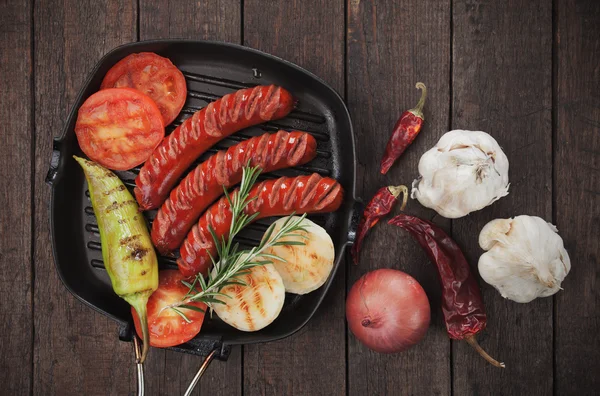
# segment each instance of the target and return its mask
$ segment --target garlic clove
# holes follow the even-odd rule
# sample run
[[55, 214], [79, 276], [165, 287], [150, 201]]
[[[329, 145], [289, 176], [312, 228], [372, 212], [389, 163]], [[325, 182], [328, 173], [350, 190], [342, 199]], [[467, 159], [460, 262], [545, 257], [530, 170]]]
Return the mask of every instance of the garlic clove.
[[478, 266], [482, 279], [487, 283], [495, 287], [503, 297], [521, 303], [526, 303], [531, 301], [538, 297], [541, 289], [533, 272], [523, 268], [516, 271], [512, 261], [506, 261], [499, 257], [492, 255], [486, 255], [480, 258]]
[[508, 243], [507, 235], [511, 230], [512, 219], [495, 219], [486, 224], [480, 233], [479, 238], [479, 244], [481, 248], [487, 251], [491, 249], [497, 242], [505, 244]]

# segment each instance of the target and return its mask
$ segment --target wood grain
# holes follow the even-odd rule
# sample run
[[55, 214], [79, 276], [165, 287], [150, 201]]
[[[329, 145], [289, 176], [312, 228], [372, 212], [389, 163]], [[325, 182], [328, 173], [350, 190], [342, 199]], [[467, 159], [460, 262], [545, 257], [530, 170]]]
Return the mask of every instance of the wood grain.
[[[319, 75], [345, 96], [353, 118], [357, 142], [359, 195], [367, 199], [382, 185], [412, 182], [419, 158], [448, 128], [483, 129], [496, 137], [510, 159], [511, 194], [492, 206], [451, 224], [411, 201], [407, 212], [433, 220], [452, 232], [474, 268], [481, 252], [476, 238], [483, 225], [493, 218], [524, 214], [537, 215], [556, 222], [574, 266], [557, 296], [520, 305], [503, 299], [492, 287], [481, 282], [489, 316], [489, 328], [479, 339], [483, 347], [508, 365], [504, 372], [489, 366], [464, 343], [448, 341], [439, 309], [439, 289], [434, 269], [419, 247], [403, 232], [381, 223], [367, 238], [360, 266], [340, 272], [320, 311], [300, 333], [280, 342], [234, 349], [228, 362], [213, 362], [195, 394], [239, 395], [243, 394], [311, 395], [480, 394], [593, 394], [599, 387], [600, 357], [598, 271], [600, 223], [600, 68], [600, 2], [591, 0], [524, 1], [453, 0], [448, 2], [327, 0], [284, 1], [234, 0], [197, 1], [123, 0], [76, 1], [72, 0], [0, 1], [0, 164], [2, 175], [0, 227], [0, 294], [4, 341], [0, 345], [0, 378], [3, 394], [70, 395], [135, 394], [132, 345], [118, 341], [116, 324], [74, 300], [59, 280], [53, 263], [48, 222], [49, 187], [44, 183], [54, 136], [59, 135], [75, 96], [97, 60], [113, 47], [136, 39], [165, 38], [211, 39], [246, 44], [288, 59]], [[418, 346], [400, 355], [386, 356], [368, 352], [344, 326], [344, 291], [365, 272], [380, 267], [398, 268], [416, 277], [429, 294], [433, 320], [426, 338]], [[425, 82], [429, 89], [423, 132], [385, 178], [378, 173], [379, 159], [397, 115], [417, 102], [416, 80]], [[152, 349], [147, 366], [147, 394], [182, 394], [200, 362], [199, 358]]]
[[237, 0], [215, 0], [207, 1], [185, 0], [140, 0], [140, 40], [167, 38], [177, 38], [224, 41], [235, 43], [240, 43], [241, 35], [241, 3]]
[[34, 300], [35, 314], [34, 371], [34, 394], [47, 395], [80, 395], [129, 394], [135, 392], [133, 354], [132, 344], [120, 342], [116, 323], [102, 316], [75, 300], [61, 283], [56, 272], [51, 251], [48, 212], [50, 189], [44, 182], [51, 154], [52, 138], [60, 134], [65, 120], [77, 93], [88, 74], [100, 57], [117, 45], [136, 40], [136, 2], [107, 0], [90, 2], [40, 0], [35, 2], [34, 18], [35, 28], [35, 66], [35, 237], [34, 244], [35, 278]]
[[[196, 1], [180, 1], [140, 0], [140, 27], [139, 36], [141, 40], [164, 38], [179, 38], [213, 40], [240, 43], [241, 35], [241, 7], [239, 2], [234, 0], [224, 0], [200, 2]], [[200, 357], [154, 349], [146, 367], [147, 372], [146, 381], [148, 394], [183, 394], [202, 362]], [[241, 395], [242, 382], [241, 347], [235, 347], [227, 362], [213, 362], [195, 390], [195, 394], [228, 395]]]
[[600, 255], [600, 95], [600, 3], [596, 1], [561, 1], [556, 2], [555, 67], [556, 106], [555, 153], [555, 221], [571, 259], [572, 270], [561, 286], [565, 289], [556, 295], [555, 318], [556, 330], [555, 351], [556, 373], [556, 394], [590, 394], [600, 388], [600, 338], [597, 333], [600, 326], [599, 260]]
[[[260, 345], [251, 345], [244, 347], [244, 393], [251, 395], [344, 395], [346, 390], [344, 307], [344, 283], [345, 271], [340, 269], [320, 309], [307, 325], [299, 333], [281, 341]], [[340, 93], [344, 91], [344, 5], [342, 0], [314, 0], [267, 2], [255, 0], [244, 0], [244, 44], [270, 53], [300, 65], [322, 78]]]
[[[441, 132], [447, 130], [449, 122], [450, 8], [447, 2], [426, 3], [419, 1], [394, 1], [362, 2], [350, 0], [348, 4], [347, 83], [349, 108], [353, 119], [357, 140], [359, 194], [367, 202], [378, 189], [386, 185], [411, 184], [418, 174], [417, 167], [420, 156], [438, 140]], [[432, 309], [431, 325], [425, 338], [420, 344], [400, 354], [385, 355], [372, 352], [358, 341], [350, 331], [348, 335], [348, 384], [351, 395], [405, 395], [450, 394], [450, 343], [442, 321], [439, 286], [433, 267], [422, 250], [406, 232], [382, 222], [374, 228], [365, 241], [359, 266], [352, 266], [348, 278], [348, 288], [368, 271], [380, 268], [392, 268], [404, 271], [417, 279], [427, 293]], [[425, 123], [419, 136], [384, 177], [379, 171], [381, 158], [393, 127], [402, 112], [415, 106], [421, 93], [414, 86], [419, 81], [425, 83], [429, 91], [424, 113]], [[416, 201], [411, 200], [405, 210], [409, 213], [431, 219], [434, 213], [421, 207]], [[436, 217], [436, 222], [447, 227], [449, 222]]]
[[[524, 214], [533, 215], [552, 221], [552, 87], [552, 10], [550, 2], [517, 0], [501, 2], [477, 1], [453, 1], [453, 28], [452, 123], [453, 129], [483, 130], [491, 134], [502, 147], [510, 162], [510, 194], [489, 207], [453, 222], [453, 236], [463, 249], [475, 272], [478, 259], [482, 252], [478, 245], [478, 234], [485, 224], [495, 218], [506, 218]], [[481, 346], [498, 359], [506, 363], [507, 369], [501, 370], [489, 365], [464, 342], [453, 342], [453, 390], [456, 395], [495, 394], [499, 389], [502, 394], [548, 395], [552, 393], [553, 377], [552, 348], [552, 298], [540, 299], [525, 305], [503, 299], [494, 288], [480, 281], [488, 315], [488, 330], [478, 338]]]
[[31, 77], [31, 5], [0, 0], [0, 134], [2, 141], [0, 148], [0, 167], [3, 171], [0, 199], [4, 208], [0, 211], [0, 265], [3, 269], [0, 273], [0, 313], [3, 319], [0, 327], [3, 337], [0, 347], [0, 381], [4, 394], [25, 395], [31, 393], [33, 316], [32, 295], [32, 253], [31, 249], [32, 233], [32, 162], [32, 94], [30, 81]]

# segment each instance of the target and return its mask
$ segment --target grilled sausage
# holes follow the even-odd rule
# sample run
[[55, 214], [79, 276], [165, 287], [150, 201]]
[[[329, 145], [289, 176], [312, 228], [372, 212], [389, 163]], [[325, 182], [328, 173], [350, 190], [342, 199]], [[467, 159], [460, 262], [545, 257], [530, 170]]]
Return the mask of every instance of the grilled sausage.
[[216, 143], [231, 134], [244, 128], [267, 121], [285, 117], [293, 108], [294, 102], [290, 93], [283, 88], [272, 85], [243, 89], [227, 95], [198, 111], [188, 118], [169, 135], [161, 143], [153, 152], [151, 156], [145, 163], [135, 181], [136, 185], [134, 192], [141, 209], [146, 210], [157, 208], [165, 201], [169, 192], [178, 179], [193, 162], [199, 156]]
[[290, 132], [280, 131], [275, 134], [265, 134], [250, 139], [233, 146], [226, 150], [220, 151], [201, 164], [193, 171], [189, 173], [175, 189], [171, 191], [170, 196], [161, 207], [152, 225], [152, 241], [160, 253], [165, 254], [178, 248], [185, 238], [187, 233], [207, 207], [216, 199], [223, 194], [223, 186], [229, 188], [241, 181], [243, 167], [250, 163], [250, 166], [259, 166], [263, 172], [270, 172], [282, 168], [295, 166], [307, 163], [316, 156], [316, 141], [310, 134], [298, 131]]
[[[284, 177], [277, 179], [264, 181], [254, 186], [249, 193], [250, 198], [257, 197], [245, 208], [245, 213], [249, 215], [259, 213], [256, 219], [273, 216], [281, 216], [293, 214], [333, 212], [340, 207], [343, 196], [343, 190], [340, 184], [333, 179], [323, 177], [315, 173], [309, 176], [301, 176], [293, 178]], [[213, 229], [218, 239], [228, 234], [232, 219], [232, 214], [226, 197], [222, 197], [219, 201], [211, 206], [202, 216], [199, 221], [188, 234], [186, 239], [180, 249], [180, 257], [177, 262], [179, 269], [184, 276], [190, 276], [200, 273], [206, 275], [212, 263], [211, 256], [216, 257], [216, 248], [209, 227]]]

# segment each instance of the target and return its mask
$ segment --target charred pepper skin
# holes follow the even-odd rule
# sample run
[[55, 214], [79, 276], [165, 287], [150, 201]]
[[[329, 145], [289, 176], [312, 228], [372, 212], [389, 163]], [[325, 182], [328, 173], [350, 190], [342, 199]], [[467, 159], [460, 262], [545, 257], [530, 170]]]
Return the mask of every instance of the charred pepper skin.
[[403, 194], [403, 201], [400, 210], [404, 210], [407, 203], [408, 195], [408, 188], [403, 185], [398, 186], [390, 186], [384, 187], [377, 191], [373, 197], [366, 206], [357, 230], [357, 236], [351, 250], [354, 264], [357, 265], [359, 260], [362, 243], [368, 232], [372, 228], [379, 222], [379, 220], [389, 214], [393, 209], [398, 201], [399, 194]]
[[394, 163], [403, 153], [406, 149], [414, 140], [420, 131], [424, 120], [423, 111], [423, 107], [426, 99], [427, 91], [425, 85], [420, 82], [416, 84], [416, 88], [421, 89], [422, 93], [421, 97], [416, 107], [410, 110], [403, 112], [395, 125], [391, 136], [386, 146], [385, 152], [381, 162], [380, 171], [381, 174], [386, 174]]
[[83, 169], [87, 182], [93, 209], [96, 216], [100, 233], [103, 260], [114, 291], [118, 295], [134, 307], [139, 316], [143, 329], [143, 347], [140, 363], [145, 360], [150, 345], [147, 320], [146, 305], [149, 297], [158, 288], [158, 262], [143, 215], [139, 212], [137, 203], [121, 181], [114, 173], [94, 162], [74, 156]]
[[489, 362], [497, 367], [505, 368], [504, 364], [497, 361], [488, 355], [478, 344], [475, 338], [476, 334], [485, 329], [487, 320], [485, 308], [478, 283], [471, 272], [470, 267], [459, 246], [440, 228], [428, 221], [412, 216], [401, 214], [391, 219], [388, 223], [402, 228], [409, 232], [419, 243], [428, 255], [431, 261], [436, 265], [442, 288], [442, 309], [448, 334], [451, 339], [467, 341], [474, 348]]

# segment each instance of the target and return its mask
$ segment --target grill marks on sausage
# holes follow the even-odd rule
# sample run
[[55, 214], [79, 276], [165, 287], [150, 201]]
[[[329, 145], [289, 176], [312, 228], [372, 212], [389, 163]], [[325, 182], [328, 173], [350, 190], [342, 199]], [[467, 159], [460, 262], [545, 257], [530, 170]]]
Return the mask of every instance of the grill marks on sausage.
[[279, 87], [273, 86], [258, 86], [253, 88], [243, 89], [227, 95], [216, 101], [211, 103], [185, 120], [168, 136], [162, 142], [142, 168], [136, 180], [135, 193], [141, 208], [145, 210], [158, 207], [162, 202], [177, 179], [198, 156], [223, 138], [241, 129], [267, 121], [283, 117], [291, 111], [294, 104], [290, 93]]
[[220, 137], [221, 135], [220, 126], [225, 123], [226, 117], [224, 113], [226, 112], [226, 106], [216, 106], [215, 103], [217, 102], [213, 102], [208, 105], [207, 109], [204, 113], [199, 116], [199, 124], [203, 124], [203, 128], [206, 133], [211, 136], [216, 137]]
[[[254, 207], [251, 209], [255, 212], [258, 212], [260, 207], [264, 205], [264, 200], [263, 195], [267, 195], [268, 199], [268, 203], [270, 207], [274, 207], [277, 203], [277, 199], [279, 196], [279, 191], [281, 187], [285, 180], [280, 178], [273, 183], [270, 194], [259, 194], [258, 199], [254, 201]], [[261, 192], [266, 192], [268, 188], [267, 184], [263, 182]]]
[[297, 157], [303, 155], [300, 153], [303, 153], [307, 148], [309, 144], [308, 140], [308, 136], [313, 137], [309, 135], [303, 135], [298, 138], [298, 139], [297, 143], [293, 146], [292, 150], [288, 153], [288, 158], [293, 162], [297, 161]]
[[243, 113], [242, 108], [243, 102], [243, 98], [239, 95], [233, 95], [232, 104], [229, 108], [230, 109], [230, 113], [229, 115], [230, 119], [239, 119], [239, 118]]
[[341, 184], [337, 183], [332, 186], [327, 186], [325, 189], [325, 193], [321, 195], [317, 201], [316, 200], [315, 206], [319, 211], [323, 210], [329, 206], [336, 201], [338, 196], [342, 193], [342, 189]]
[[[253, 162], [257, 165], [264, 169], [269, 165], [268, 160], [271, 155], [271, 152], [267, 152], [266, 149], [270, 136], [263, 134], [246, 149], [242, 154], [243, 160], [241, 165], [243, 166], [248, 163], [249, 160]], [[273, 140], [273, 145], [278, 146], [282, 135], [275, 134]]]
[[[246, 214], [251, 215], [255, 213], [260, 213], [255, 220], [266, 217], [308, 213], [316, 213], [331, 212], [337, 210], [341, 204], [343, 196], [343, 190], [339, 183], [333, 179], [324, 177], [317, 174], [288, 178], [284, 177], [274, 180], [267, 180], [258, 184], [250, 191], [249, 198], [256, 198], [245, 209]], [[180, 257], [177, 262], [181, 272], [187, 277], [200, 272], [206, 275], [211, 265], [210, 256], [216, 257], [216, 249], [208, 228], [208, 224], [212, 227], [218, 238], [227, 235], [231, 222], [231, 212], [228, 201], [223, 197], [218, 202], [208, 209], [188, 235], [180, 249]]]
[[152, 239], [155, 245], [161, 253], [165, 254], [177, 248], [183, 241], [187, 233], [204, 210], [216, 199], [223, 194], [223, 186], [228, 188], [240, 182], [243, 174], [243, 167], [247, 164], [260, 167], [263, 172], [270, 172], [275, 170], [307, 163], [316, 156], [316, 141], [310, 134], [298, 131], [289, 132], [281, 131], [274, 134], [266, 134], [244, 141], [225, 150], [220, 151], [198, 166], [183, 179], [179, 186], [172, 191], [169, 197], [161, 207], [152, 226]]
[[300, 198], [301, 201], [300, 204], [301, 207], [305, 207], [309, 205], [309, 204], [317, 193], [316, 187], [319, 181], [318, 174], [312, 174], [307, 181], [306, 185]]
[[[285, 189], [283, 197], [281, 200], [283, 209], [286, 211], [290, 211], [293, 205], [296, 201], [296, 195], [295, 193], [297, 188], [300, 183], [291, 183], [291, 185]], [[269, 200], [271, 202], [276, 202], [280, 197], [272, 195]], [[272, 208], [276, 204], [271, 204]], [[279, 189], [282, 189], [281, 184]]]
[[[259, 96], [257, 95], [255, 90], [253, 90], [251, 94], [248, 96], [247, 100], [248, 104], [246, 107], [244, 115], [245, 118], [248, 119], [250, 118], [252, 114], [256, 113], [258, 105], [258, 102]], [[260, 114], [263, 119], [262, 114]]]
[[273, 86], [270, 86], [266, 95], [266, 98], [263, 105], [260, 110], [260, 115], [263, 120], [269, 120], [277, 110], [276, 105], [279, 101], [281, 93], [281, 88]]

